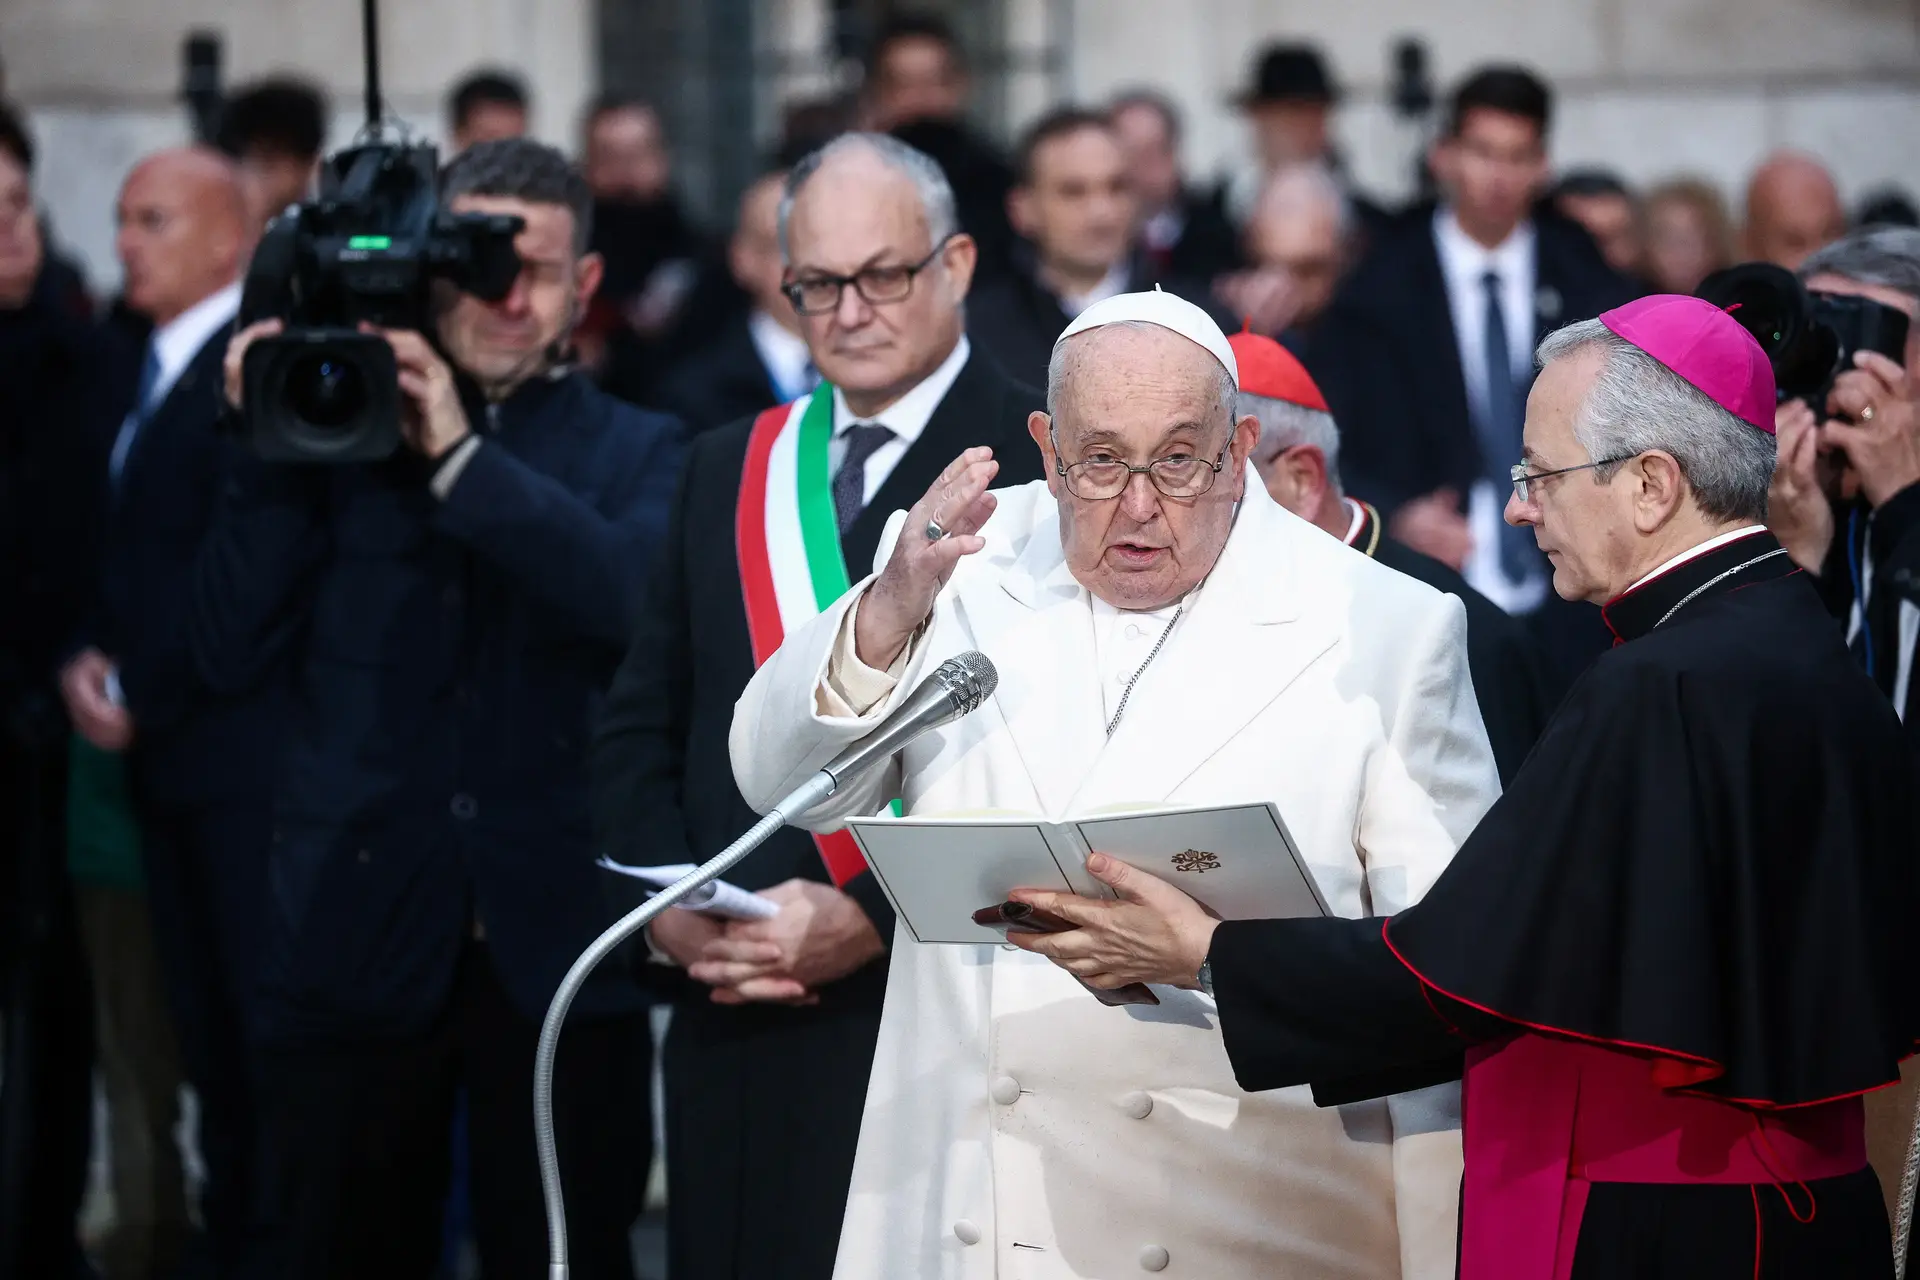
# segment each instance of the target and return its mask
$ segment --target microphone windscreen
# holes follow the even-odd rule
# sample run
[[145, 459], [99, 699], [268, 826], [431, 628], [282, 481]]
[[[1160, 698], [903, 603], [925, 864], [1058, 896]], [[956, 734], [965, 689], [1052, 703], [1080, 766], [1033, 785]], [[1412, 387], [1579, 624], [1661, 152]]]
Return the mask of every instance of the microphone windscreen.
[[948, 659], [937, 669], [936, 674], [953, 699], [959, 714], [969, 714], [991, 696], [997, 687], [998, 677], [997, 670], [991, 660], [981, 651], [968, 651]]

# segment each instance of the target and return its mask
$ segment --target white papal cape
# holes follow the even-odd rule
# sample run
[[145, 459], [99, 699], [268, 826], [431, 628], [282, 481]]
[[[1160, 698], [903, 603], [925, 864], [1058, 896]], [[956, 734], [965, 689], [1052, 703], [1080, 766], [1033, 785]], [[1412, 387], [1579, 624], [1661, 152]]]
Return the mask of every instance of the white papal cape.
[[[867, 582], [787, 638], [738, 702], [730, 741], [737, 779], [748, 802], [764, 810], [889, 711], [892, 701], [945, 657], [977, 647], [997, 663], [1001, 682], [988, 706], [907, 748], [884, 777], [877, 770], [807, 818], [825, 829], [900, 796], [909, 814], [987, 808], [1065, 816], [1120, 804], [1276, 801], [1334, 912], [1389, 915], [1421, 896], [1498, 793], [1497, 777], [1469, 678], [1462, 603], [1377, 564], [1281, 509], [1253, 482], [1217, 567], [1137, 687], [1114, 738], [1106, 740], [1089, 596], [1065, 567], [1055, 503], [1042, 482], [1000, 492], [983, 551], [960, 562], [892, 695], [862, 719], [822, 716], [816, 697], [843, 618]], [[920, 945], [897, 935], [836, 1273], [837, 1280], [1108, 1280], [1151, 1272], [1191, 1280], [1435, 1280], [1452, 1275], [1461, 1159], [1455, 1086], [1323, 1111], [1303, 1088], [1248, 1095], [1236, 1087], [1207, 996], [1164, 988], [1158, 1008], [1105, 1008], [1048, 961], [1006, 948]]]

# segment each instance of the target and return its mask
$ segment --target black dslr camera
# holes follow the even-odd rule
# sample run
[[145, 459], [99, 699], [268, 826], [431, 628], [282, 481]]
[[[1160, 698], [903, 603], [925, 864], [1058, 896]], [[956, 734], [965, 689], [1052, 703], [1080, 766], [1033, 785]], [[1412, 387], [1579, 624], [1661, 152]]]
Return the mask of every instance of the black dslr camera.
[[244, 358], [244, 406], [250, 444], [261, 457], [279, 461], [340, 462], [379, 460], [398, 448], [401, 404], [394, 355], [383, 337], [358, 332], [359, 323], [431, 332], [430, 288], [437, 278], [484, 299], [498, 300], [510, 290], [521, 266], [512, 243], [524, 220], [504, 215], [450, 214], [439, 208], [435, 148], [374, 143], [345, 150], [326, 161], [319, 200], [290, 208], [272, 223], [256, 251], [244, 284], [242, 324], [273, 317], [286, 321], [284, 333], [252, 343]]
[[1910, 321], [1905, 312], [1862, 297], [1809, 292], [1793, 273], [1770, 263], [1755, 262], [1737, 265], [1712, 274], [1698, 288], [1695, 295], [1727, 310], [1760, 344], [1772, 365], [1780, 404], [1795, 398], [1804, 400], [1820, 419], [1828, 418], [1827, 399], [1837, 376], [1852, 367], [1856, 351], [1875, 351], [1903, 364]]

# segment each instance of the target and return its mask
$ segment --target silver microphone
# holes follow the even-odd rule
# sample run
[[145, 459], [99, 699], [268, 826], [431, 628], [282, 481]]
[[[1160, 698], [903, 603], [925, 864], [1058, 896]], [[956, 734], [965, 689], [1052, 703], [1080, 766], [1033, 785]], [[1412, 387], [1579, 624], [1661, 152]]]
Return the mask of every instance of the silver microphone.
[[821, 771], [834, 777], [836, 790], [869, 767], [888, 758], [918, 736], [972, 712], [994, 693], [999, 678], [992, 662], [980, 651], [968, 651], [945, 660], [916, 687], [873, 731], [838, 754]]
[[561, 1027], [570, 1005], [595, 966], [625, 940], [667, 909], [723, 875], [784, 825], [830, 797], [859, 772], [892, 756], [910, 741], [977, 709], [996, 690], [998, 675], [992, 662], [977, 650], [947, 659], [902, 701], [876, 729], [841, 752], [800, 787], [779, 801], [756, 825], [727, 848], [616, 922], [581, 954], [557, 988], [544, 1020], [537, 1046], [534, 1073], [536, 1147], [549, 1233], [549, 1280], [570, 1280], [564, 1204], [552, 1114], [553, 1071]]

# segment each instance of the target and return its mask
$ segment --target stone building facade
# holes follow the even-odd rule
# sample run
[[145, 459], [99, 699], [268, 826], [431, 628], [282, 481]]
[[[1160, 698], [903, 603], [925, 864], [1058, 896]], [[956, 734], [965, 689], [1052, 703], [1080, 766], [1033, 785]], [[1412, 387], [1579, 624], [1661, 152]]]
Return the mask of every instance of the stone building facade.
[[[1495, 58], [1526, 61], [1550, 77], [1561, 97], [1552, 150], [1559, 165], [1601, 163], [1638, 182], [1700, 172], [1735, 194], [1757, 158], [1776, 146], [1805, 147], [1828, 160], [1850, 199], [1889, 181], [1920, 189], [1920, 5], [1906, 0], [1348, 0], [951, 0], [945, 5], [982, 47], [983, 122], [1005, 134], [1057, 99], [1096, 100], [1121, 87], [1150, 83], [1169, 92], [1187, 113], [1189, 163], [1199, 176], [1217, 172], [1244, 152], [1245, 133], [1229, 100], [1264, 40], [1297, 37], [1320, 42], [1348, 96], [1336, 127], [1360, 184], [1388, 196], [1403, 194], [1420, 136], [1388, 107], [1390, 46], [1404, 36], [1423, 40], [1439, 88], [1476, 63]], [[520, 68], [535, 89], [534, 129], [570, 146], [580, 105], [602, 83], [646, 90], [663, 101], [687, 145], [684, 172], [697, 207], [722, 210], [775, 128], [782, 100], [843, 84], [849, 69], [834, 58], [835, 34], [873, 3], [834, 0], [384, 0], [383, 69], [394, 110], [431, 137], [442, 132], [440, 95], [461, 72], [484, 61]], [[97, 285], [112, 287], [111, 197], [123, 172], [140, 152], [188, 135], [178, 97], [181, 39], [192, 28], [222, 33], [229, 82], [280, 68], [311, 74], [336, 95], [336, 142], [356, 128], [360, 79], [358, 7], [340, 0], [5, 0], [0, 5], [0, 52], [8, 95], [26, 104], [45, 153], [40, 189], [63, 242], [82, 258]]]

